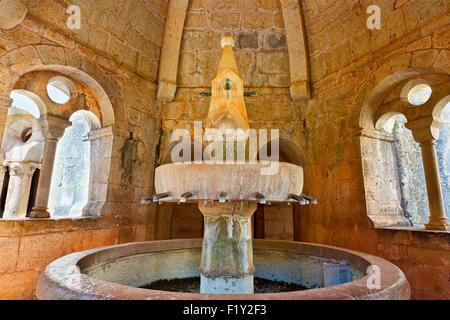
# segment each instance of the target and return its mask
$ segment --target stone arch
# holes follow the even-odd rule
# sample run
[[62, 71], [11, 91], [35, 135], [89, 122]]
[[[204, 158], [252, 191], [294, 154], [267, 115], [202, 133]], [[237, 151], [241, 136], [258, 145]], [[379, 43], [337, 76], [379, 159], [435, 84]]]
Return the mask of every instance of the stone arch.
[[[266, 146], [262, 146], [264, 149], [267, 145], [268, 153], [270, 153], [270, 147], [271, 143], [276, 142], [279, 144], [279, 150], [280, 162], [284, 162], [294, 164], [300, 166], [305, 166], [305, 155], [303, 150], [298, 144], [293, 141], [289, 139], [283, 138], [282, 137], [275, 140], [271, 140], [267, 142]], [[258, 151], [258, 160], [261, 160], [260, 155], [261, 147]]]
[[[402, 114], [406, 117], [406, 128], [413, 130], [414, 135], [411, 139], [413, 143], [424, 141], [425, 137], [435, 136], [438, 121], [436, 117], [446, 104], [444, 96], [448, 95], [450, 75], [443, 69], [433, 65], [427, 68], [407, 68], [387, 76], [373, 87], [374, 81], [386, 70], [382, 66], [369, 78], [359, 90], [353, 102], [362, 106], [358, 125], [361, 129], [361, 147], [367, 211], [375, 226], [408, 226], [408, 222], [404, 220], [405, 197], [403, 188], [406, 182], [394, 181], [401, 178], [399, 172], [403, 170], [398, 166], [399, 157], [398, 150], [393, 149], [397, 141], [393, 135], [382, 130], [385, 123], [395, 115]], [[415, 80], [427, 81], [433, 89], [437, 89], [432, 95], [429, 101], [420, 106], [412, 107], [405, 102], [402, 93], [406, 85]], [[423, 166], [422, 156], [424, 151], [418, 146], [414, 156], [419, 162], [416, 174], [420, 178], [423, 174], [424, 168], [427, 179], [427, 185], [430, 175], [426, 173], [428, 168]], [[427, 203], [425, 178], [421, 178], [423, 195], [421, 198]], [[429, 200], [430, 206], [430, 212], [433, 212], [433, 200]], [[385, 172], [374, 176], [375, 172]], [[417, 212], [428, 210], [422, 208]], [[433, 199], [428, 193], [428, 198]]]
[[440, 118], [445, 109], [450, 103], [450, 95], [449, 95], [445, 97], [436, 104], [433, 110], [433, 116]]
[[[205, 143], [195, 141], [194, 139], [191, 143], [191, 161], [195, 161], [195, 159], [199, 159], [208, 160], [210, 159], [204, 159], [204, 155], [203, 151], [204, 151], [206, 147]], [[173, 163], [171, 155], [174, 148], [178, 146], [181, 142], [175, 141], [170, 143], [163, 155], [160, 159], [160, 165], [169, 164]], [[202, 151], [201, 155], [195, 154], [195, 145], [199, 142], [202, 146]]]
[[[101, 84], [106, 79], [102, 77], [105, 70], [98, 69], [98, 65], [90, 60], [85, 56], [75, 51], [56, 46], [42, 45], [36, 46], [27, 46], [15, 49], [0, 57], [0, 78], [12, 80], [0, 87], [0, 96], [7, 97], [14, 88], [18, 80], [24, 75], [30, 72], [37, 71], [52, 71], [61, 75], [64, 75], [77, 81], [81, 84], [89, 88], [93, 96], [96, 100], [99, 106], [102, 117], [102, 127], [108, 127], [113, 126], [115, 122], [115, 115], [113, 106], [109, 98], [113, 93], [108, 94], [105, 89], [110, 87], [107, 83]], [[99, 77], [95, 78], [90, 73], [100, 75]], [[27, 63], [21, 61], [27, 56]], [[58, 51], [56, 55], [54, 51]], [[97, 66], [96, 70], [93, 66]]]
[[86, 121], [89, 127], [90, 131], [93, 131], [101, 129], [102, 127], [101, 123], [97, 116], [93, 113], [89, 111], [85, 110], [79, 110], [75, 112], [74, 112], [68, 120], [72, 122], [75, 116], [78, 115], [82, 115]]
[[23, 144], [21, 137], [21, 129], [32, 128], [32, 136], [31, 141], [40, 142], [44, 141], [45, 131], [45, 123], [44, 119], [47, 113], [46, 105], [39, 96], [32, 92], [27, 90], [20, 89], [11, 91], [25, 96], [33, 102], [37, 109], [40, 115], [23, 114], [15, 108], [8, 108], [4, 132], [0, 133], [3, 134], [1, 149], [2, 157], [4, 157], [5, 153], [9, 152], [13, 146]]
[[[83, 210], [83, 216], [99, 216], [107, 198], [108, 183], [112, 156], [113, 134], [113, 127], [115, 123], [115, 114], [110, 98], [116, 96], [107, 75], [107, 70], [85, 56], [75, 51], [57, 46], [49, 45], [30, 45], [13, 50], [0, 57], [0, 78], [10, 80], [0, 84], [0, 112], [6, 117], [10, 104], [9, 93], [13, 90], [21, 77], [29, 73], [39, 71], [50, 71], [69, 78], [87, 87], [98, 104], [102, 120], [94, 122], [93, 130], [88, 137], [91, 144], [91, 166], [95, 170], [91, 170], [90, 179], [89, 203]], [[5, 123], [0, 123], [0, 138], [3, 138]]]
[[[388, 94], [396, 87], [413, 79], [419, 79], [428, 74], [441, 74], [445, 75], [446, 73], [438, 69], [407, 69], [388, 76], [384, 79], [371, 90], [370, 91], [370, 86], [372, 86], [373, 81], [369, 80], [366, 83], [359, 91], [355, 97], [354, 102], [363, 101], [362, 107], [359, 120], [359, 127], [367, 129], [375, 129], [375, 125], [377, 120], [377, 114], [379, 106], [381, 105]], [[367, 91], [371, 92], [367, 95]]]
[[[270, 206], [258, 205], [257, 211], [254, 217], [254, 227], [255, 237], [260, 239], [291, 240], [297, 239], [299, 217], [297, 215], [298, 210], [297, 206], [293, 206], [276, 204]], [[270, 140], [258, 150], [257, 160], [264, 160], [261, 154], [262, 148], [267, 148], [269, 160], [272, 156], [270, 147], [274, 141], [279, 144], [279, 161], [297, 165], [303, 167], [306, 165], [305, 160], [305, 155], [303, 149], [295, 142], [287, 138], [281, 137]]]
[[40, 117], [43, 117], [47, 115], [47, 108], [45, 104], [41, 98], [38, 95], [31, 91], [23, 89], [17, 89], [12, 91], [12, 92], [16, 92], [25, 96], [32, 100], [37, 107], [39, 111]]

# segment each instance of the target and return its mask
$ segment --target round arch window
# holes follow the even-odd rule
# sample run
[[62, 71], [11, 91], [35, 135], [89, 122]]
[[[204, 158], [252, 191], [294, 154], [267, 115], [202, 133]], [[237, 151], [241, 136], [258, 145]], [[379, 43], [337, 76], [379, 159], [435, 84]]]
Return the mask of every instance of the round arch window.
[[402, 92], [403, 99], [410, 105], [415, 106], [419, 106], [423, 105], [429, 101], [432, 95], [433, 91], [430, 85], [428, 85], [425, 81], [419, 80], [413, 80], [407, 84], [404, 88]]
[[67, 78], [61, 77], [55, 77], [48, 82], [47, 87], [47, 93], [51, 101], [58, 104], [66, 104], [70, 100], [72, 95], [74, 91], [74, 87], [72, 83]]

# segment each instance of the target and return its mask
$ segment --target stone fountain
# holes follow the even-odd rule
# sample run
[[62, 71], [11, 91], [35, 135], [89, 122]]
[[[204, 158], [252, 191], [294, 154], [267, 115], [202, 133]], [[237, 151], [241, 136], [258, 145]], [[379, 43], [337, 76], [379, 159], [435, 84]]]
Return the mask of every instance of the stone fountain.
[[[360, 253], [332, 247], [301, 243], [281, 241], [252, 240], [251, 219], [257, 208], [257, 203], [283, 203], [316, 204], [316, 199], [302, 194], [303, 188], [303, 168], [289, 163], [277, 163], [277, 170], [269, 174], [262, 174], [265, 164], [261, 162], [217, 162], [200, 163], [174, 163], [157, 167], [155, 177], [156, 195], [143, 199], [143, 203], [186, 202], [197, 203], [204, 217], [204, 240], [178, 240], [125, 244], [72, 254], [50, 264], [38, 279], [37, 296], [42, 299], [248, 299], [249, 294], [255, 299], [410, 299], [410, 286], [400, 269], [383, 259]], [[226, 36], [222, 41], [223, 52], [217, 76], [212, 82], [212, 99], [206, 126], [223, 132], [229, 129], [246, 131], [249, 127], [244, 97], [244, 86], [239, 74], [233, 50], [234, 43], [232, 38]], [[174, 292], [144, 289], [148, 285], [159, 280], [187, 279], [200, 276], [200, 293]], [[259, 278], [296, 284], [311, 290], [282, 293], [254, 294], [254, 275]], [[371, 266], [375, 266], [382, 276], [380, 286], [369, 287]], [[227, 146], [225, 154], [234, 153]]]
[[[174, 163], [157, 168], [155, 181], [157, 194], [154, 198], [155, 201], [178, 201], [189, 193], [189, 201], [198, 201], [200, 210], [204, 216], [205, 226], [201, 267], [201, 293], [218, 294], [253, 294], [254, 270], [251, 225], [251, 218], [257, 208], [257, 201], [282, 202], [290, 202], [293, 195], [301, 195], [303, 187], [303, 170], [300, 166], [279, 162], [277, 171], [269, 175], [262, 175], [262, 164], [240, 164], [236, 163], [216, 164], [212, 163], [192, 164]], [[207, 128], [217, 129], [225, 135], [227, 130], [244, 132], [250, 128], [244, 98], [244, 85], [239, 73], [233, 49], [235, 43], [231, 37], [223, 37], [222, 42], [223, 51], [216, 78], [212, 81], [212, 95], [210, 108], [206, 124]]]

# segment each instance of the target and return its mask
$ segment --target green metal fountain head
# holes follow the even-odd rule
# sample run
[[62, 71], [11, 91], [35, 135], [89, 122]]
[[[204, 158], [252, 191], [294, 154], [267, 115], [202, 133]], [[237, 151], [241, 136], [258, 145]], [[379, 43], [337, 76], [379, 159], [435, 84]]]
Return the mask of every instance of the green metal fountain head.
[[226, 91], [230, 91], [231, 89], [231, 80], [229, 79], [227, 79], [225, 85], [225, 89]]

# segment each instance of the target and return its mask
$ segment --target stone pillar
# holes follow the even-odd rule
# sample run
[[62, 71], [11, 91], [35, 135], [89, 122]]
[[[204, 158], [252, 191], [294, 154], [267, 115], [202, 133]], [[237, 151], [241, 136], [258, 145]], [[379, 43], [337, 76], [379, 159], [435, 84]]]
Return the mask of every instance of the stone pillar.
[[282, 13], [284, 22], [288, 48], [290, 67], [291, 88], [290, 86], [291, 96], [294, 101], [301, 101], [310, 97], [309, 70], [309, 63], [306, 42], [306, 35], [303, 16], [302, 7], [298, 0], [281, 0]]
[[32, 179], [36, 169], [40, 167], [40, 164], [32, 162], [9, 162], [4, 164], [10, 168], [10, 179], [8, 187], [5, 209], [3, 216], [3, 218], [25, 218], [27, 214], [28, 204]]
[[88, 203], [86, 205], [83, 209], [83, 216], [88, 217], [98, 217], [101, 215], [101, 211], [107, 200], [108, 182], [112, 158], [113, 132], [112, 127], [107, 127], [89, 133], [87, 139], [90, 143], [90, 167], [95, 169], [90, 171]]
[[185, 19], [189, 0], [170, 0], [169, 5], [168, 14], [166, 20], [165, 30], [163, 44], [161, 51], [161, 57], [159, 70], [158, 89], [157, 95], [158, 99], [165, 101], [173, 101], [177, 87], [177, 80], [179, 60], [181, 43]]
[[439, 139], [439, 130], [442, 125], [441, 121], [439, 119], [432, 117], [428, 117], [406, 123], [407, 128], [411, 130], [416, 141], [420, 144], [424, 167], [425, 177], [426, 181], [430, 212], [430, 217], [429, 222], [426, 226], [426, 229], [431, 230], [450, 230], [450, 224], [446, 216], [445, 211], [443, 196], [439, 172], [435, 145], [437, 140]]
[[30, 217], [33, 218], [50, 218], [50, 214], [48, 211], [48, 204], [55, 157], [57, 145], [60, 139], [63, 137], [65, 129], [70, 126], [70, 122], [66, 120], [53, 117], [47, 115], [48, 131], [45, 140], [45, 146], [43, 156], [42, 164], [36, 196], [35, 204]]
[[254, 294], [254, 272], [251, 224], [251, 218], [258, 206], [254, 203], [235, 202], [221, 204], [215, 203], [202, 203], [198, 206], [205, 219], [205, 225], [201, 266], [201, 294]]

